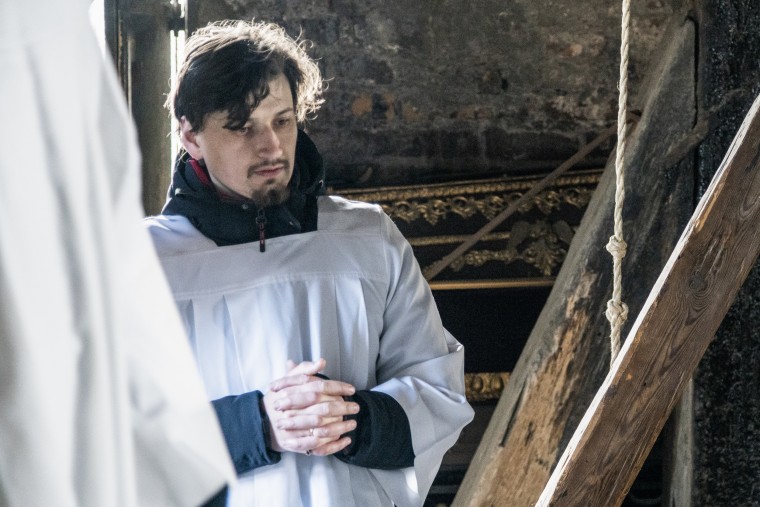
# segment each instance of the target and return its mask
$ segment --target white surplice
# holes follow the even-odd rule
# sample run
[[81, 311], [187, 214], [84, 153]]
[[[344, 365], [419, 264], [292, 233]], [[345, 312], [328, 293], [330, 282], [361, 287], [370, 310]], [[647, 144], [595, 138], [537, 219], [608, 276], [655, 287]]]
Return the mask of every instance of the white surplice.
[[286, 361], [326, 359], [328, 377], [349, 382], [357, 388], [385, 392], [399, 402], [409, 418], [415, 457], [414, 467], [397, 470], [375, 470], [347, 464], [332, 456], [321, 457], [283, 452], [280, 463], [259, 468], [241, 476], [231, 494], [230, 506], [346, 507], [421, 506], [446, 451], [453, 445], [462, 429], [474, 415], [464, 396], [463, 347], [444, 329], [430, 291], [407, 241], [380, 207], [332, 197], [318, 198], [318, 231], [266, 239], [266, 252], [259, 252], [259, 242], [218, 247], [179, 215], [146, 219], [191, 341], [210, 399], [257, 390], [265, 392], [270, 381], [285, 375]]

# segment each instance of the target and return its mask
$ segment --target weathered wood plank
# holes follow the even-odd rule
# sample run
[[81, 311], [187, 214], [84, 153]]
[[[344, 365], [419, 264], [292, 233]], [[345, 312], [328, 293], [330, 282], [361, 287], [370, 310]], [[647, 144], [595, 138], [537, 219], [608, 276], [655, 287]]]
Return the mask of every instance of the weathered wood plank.
[[699, 362], [760, 252], [760, 97], [755, 101], [724, 160], [651, 292], [610, 372], [578, 427], [539, 501], [539, 506], [620, 505], [665, 421]]
[[[609, 326], [603, 314], [611, 292], [611, 259], [604, 247], [611, 235], [615, 185], [614, 168], [610, 163], [602, 178], [572, 243], [548, 300], [512, 374], [455, 499], [454, 506], [507, 505], [511, 507], [530, 506], [535, 504], [564, 448], [609, 369]], [[662, 155], [690, 133], [695, 120], [694, 84], [694, 25], [683, 21], [662, 39], [668, 41], [637, 102], [643, 114], [628, 144], [627, 160], [625, 227], [630, 232], [628, 253], [624, 261], [624, 298], [634, 316], [638, 313], [691, 214], [693, 190], [693, 175], [689, 161], [673, 167], [663, 166]]]
[[168, 11], [166, 3], [149, 0], [133, 0], [121, 6], [126, 8], [121, 14], [128, 18], [123, 24], [125, 29], [120, 58], [128, 74], [127, 96], [132, 116], [136, 125], [142, 158], [142, 182], [143, 206], [147, 215], [158, 214], [166, 200], [166, 194], [171, 178], [173, 157], [170, 138], [171, 124], [169, 116], [163, 113], [163, 104], [169, 89], [169, 80], [171, 73], [169, 54], [170, 50]]

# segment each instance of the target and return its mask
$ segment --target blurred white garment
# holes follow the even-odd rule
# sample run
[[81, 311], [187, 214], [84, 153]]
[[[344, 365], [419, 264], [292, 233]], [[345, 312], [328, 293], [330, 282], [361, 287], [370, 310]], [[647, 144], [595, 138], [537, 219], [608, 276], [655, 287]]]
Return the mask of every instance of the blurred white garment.
[[139, 159], [135, 135], [112, 66], [104, 61], [88, 20], [88, 2], [84, 0], [0, 0], [0, 331], [0, 506], [46, 507], [198, 506], [235, 477], [216, 418], [205, 394], [172, 299], [141, 218]]

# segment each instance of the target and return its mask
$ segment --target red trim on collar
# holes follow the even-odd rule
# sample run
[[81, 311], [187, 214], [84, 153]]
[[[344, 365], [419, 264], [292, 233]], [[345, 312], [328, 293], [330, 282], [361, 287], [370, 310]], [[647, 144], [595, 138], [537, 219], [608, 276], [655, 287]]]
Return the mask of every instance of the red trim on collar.
[[210, 188], [214, 188], [211, 182], [207, 173], [206, 172], [197, 160], [190, 158], [189, 161], [196, 175], [201, 182], [201, 183]]
[[218, 197], [224, 202], [237, 203], [244, 200], [237, 196], [228, 194], [217, 189], [210, 179], [208, 172], [201, 165], [196, 159], [191, 158], [188, 160], [200, 182], [205, 186], [215, 191]]

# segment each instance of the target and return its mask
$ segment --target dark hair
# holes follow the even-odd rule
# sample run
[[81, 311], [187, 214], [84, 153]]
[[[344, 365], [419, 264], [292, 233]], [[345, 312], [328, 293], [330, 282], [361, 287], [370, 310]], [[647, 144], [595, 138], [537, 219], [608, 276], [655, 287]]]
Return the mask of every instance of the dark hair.
[[305, 52], [306, 41], [292, 38], [285, 33], [284, 29], [272, 23], [235, 21], [223, 21], [213, 23], [196, 31], [186, 42], [184, 60], [178, 74], [176, 83], [167, 100], [167, 105], [177, 119], [184, 116], [195, 131], [202, 131], [208, 114], [218, 111], [228, 111], [229, 119], [226, 128], [234, 129], [242, 127], [248, 120], [251, 113], [269, 93], [269, 82], [281, 74], [285, 75], [289, 82], [298, 121], [302, 122], [322, 104], [323, 83], [318, 66]]

